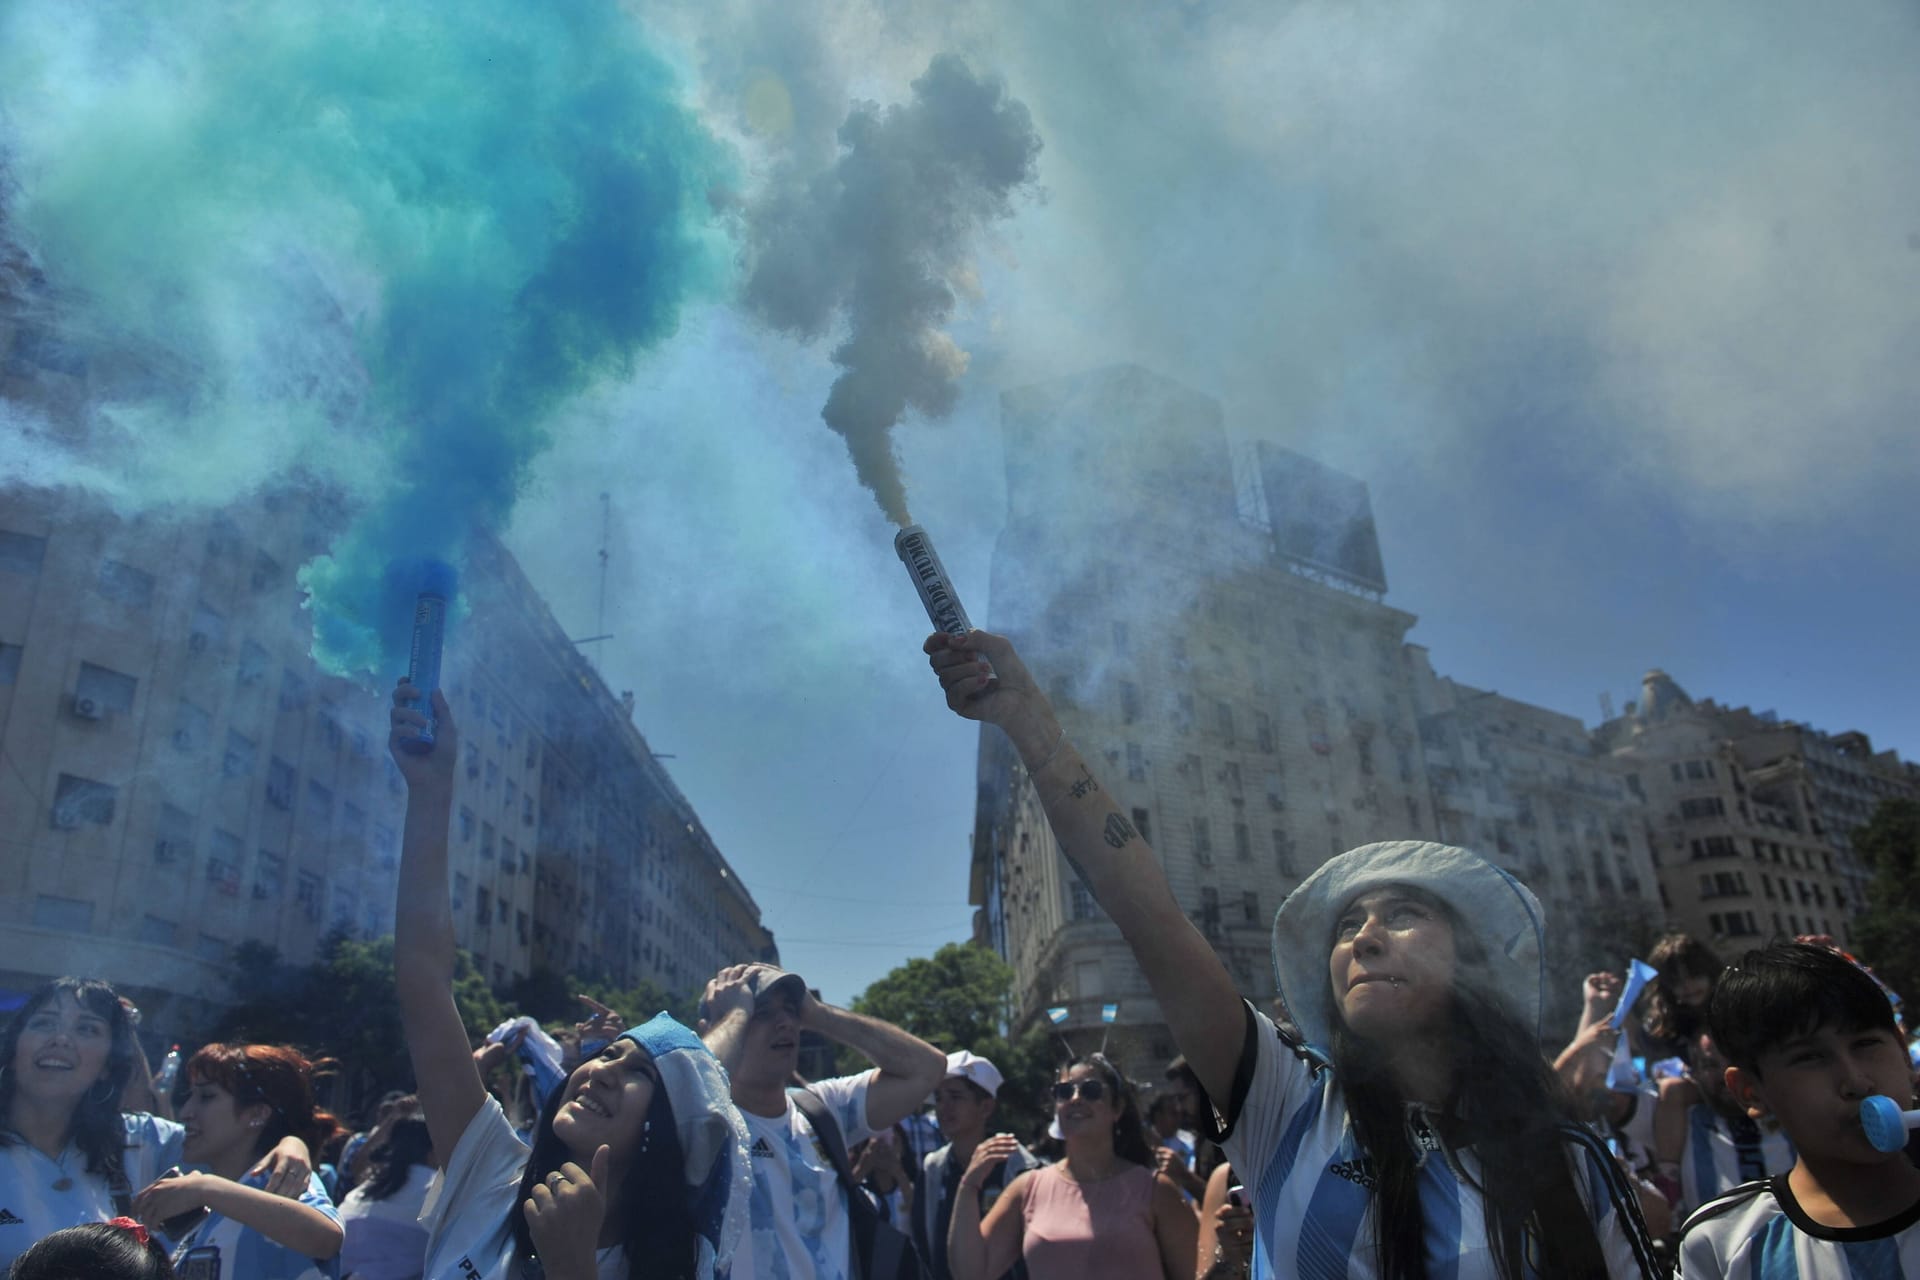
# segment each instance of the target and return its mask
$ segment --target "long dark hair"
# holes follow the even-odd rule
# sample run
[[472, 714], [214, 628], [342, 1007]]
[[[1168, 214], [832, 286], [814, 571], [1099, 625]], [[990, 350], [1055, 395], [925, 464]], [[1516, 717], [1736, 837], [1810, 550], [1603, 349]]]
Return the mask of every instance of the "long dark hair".
[[316, 1106], [311, 1079], [315, 1064], [292, 1047], [256, 1044], [216, 1044], [201, 1047], [187, 1063], [187, 1076], [192, 1083], [214, 1083], [232, 1095], [237, 1109], [264, 1103], [272, 1110], [256, 1141], [254, 1155], [261, 1156], [289, 1134], [305, 1142], [316, 1164], [325, 1145], [342, 1131], [338, 1119]]
[[[646, 1134], [639, 1152], [621, 1183], [618, 1201], [606, 1205], [606, 1218], [626, 1224], [622, 1239], [630, 1280], [693, 1280], [699, 1254], [683, 1169], [684, 1158], [665, 1085], [656, 1082], [646, 1116]], [[574, 1157], [553, 1129], [553, 1122], [569, 1091], [564, 1086], [555, 1090], [540, 1115], [532, 1148], [509, 1218], [521, 1270], [537, 1255], [522, 1207], [548, 1175]]]
[[1147, 1139], [1144, 1124], [1135, 1091], [1118, 1069], [1103, 1053], [1095, 1052], [1074, 1060], [1061, 1069], [1061, 1078], [1077, 1067], [1085, 1066], [1093, 1070], [1106, 1084], [1120, 1112], [1114, 1131], [1114, 1149], [1119, 1158], [1153, 1169], [1156, 1164], [1152, 1148]]
[[1662, 1042], [1684, 1042], [1706, 1029], [1707, 1005], [1694, 1008], [1681, 1005], [1674, 994], [1680, 974], [1705, 978], [1716, 984], [1723, 967], [1718, 955], [1704, 942], [1687, 934], [1671, 933], [1660, 938], [1650, 952], [1648, 962], [1658, 970], [1658, 976], [1650, 985], [1646, 996], [1647, 1006], [1644, 1025], [1649, 1035]]
[[175, 1274], [160, 1239], [151, 1235], [141, 1244], [130, 1222], [120, 1219], [113, 1223], [89, 1223], [58, 1230], [40, 1239], [16, 1258], [8, 1274], [11, 1280], [68, 1280], [83, 1276], [93, 1280], [172, 1280]]
[[393, 1122], [387, 1141], [369, 1154], [371, 1172], [364, 1187], [366, 1198], [377, 1201], [388, 1199], [404, 1187], [414, 1166], [428, 1164], [432, 1149], [430, 1132], [424, 1118], [410, 1116]]
[[11, 1146], [18, 1139], [6, 1131], [4, 1122], [10, 1111], [16, 1088], [14, 1065], [20, 1037], [32, 1017], [64, 993], [84, 1010], [106, 1021], [110, 1029], [110, 1051], [100, 1079], [92, 1084], [76, 1106], [71, 1121], [73, 1142], [86, 1157], [86, 1173], [110, 1178], [121, 1170], [127, 1132], [118, 1101], [134, 1069], [135, 1045], [132, 1021], [111, 985], [99, 979], [63, 977], [52, 980], [33, 993], [0, 1034], [0, 1120], [0, 1147]]
[[[1485, 963], [1473, 938], [1454, 916], [1457, 963], [1451, 1023], [1456, 1048], [1450, 1116], [1438, 1119], [1449, 1146], [1471, 1146], [1478, 1160], [1487, 1233], [1500, 1275], [1521, 1280], [1531, 1265], [1538, 1274], [1581, 1280], [1607, 1277], [1606, 1262], [1590, 1216], [1575, 1185], [1560, 1127], [1577, 1120], [1541, 1050], [1537, 1035], [1470, 978], [1473, 969]], [[1371, 1164], [1379, 1274], [1386, 1280], [1425, 1280], [1424, 1219], [1419, 1194], [1419, 1156], [1408, 1138], [1408, 1101], [1378, 1051], [1350, 1032], [1336, 1011], [1331, 1058], [1356, 1138]]]

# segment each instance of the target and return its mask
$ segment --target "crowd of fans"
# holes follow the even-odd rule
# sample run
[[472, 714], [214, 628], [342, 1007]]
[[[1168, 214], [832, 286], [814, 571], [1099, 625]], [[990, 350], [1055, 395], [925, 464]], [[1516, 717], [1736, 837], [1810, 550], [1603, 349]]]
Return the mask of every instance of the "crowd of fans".
[[[1279, 997], [1270, 1010], [1249, 1003], [1176, 903], [1155, 855], [1093, 775], [1005, 638], [932, 636], [926, 648], [953, 710], [1006, 731], [1071, 862], [1134, 951], [1181, 1053], [1144, 1087], [1100, 1053], [1073, 1056], [1054, 1076], [1048, 1129], [1016, 1136], [995, 1123], [1007, 1081], [988, 1058], [822, 1002], [798, 976], [761, 963], [727, 967], [707, 983], [694, 1024], [604, 1006], [560, 1037], [519, 1019], [473, 1045], [456, 1009], [446, 842], [459, 728], [435, 693], [436, 748], [399, 750], [425, 721], [416, 694], [403, 683], [392, 708], [394, 756], [410, 792], [395, 919], [395, 977], [414, 1090], [382, 1097], [356, 1132], [316, 1105], [314, 1061], [286, 1045], [206, 1044], [171, 1083], [140, 1056], [130, 1005], [100, 980], [62, 977], [32, 995], [0, 1033], [0, 1265], [15, 1280], [210, 1278], [214, 1280], [640, 1280], [980, 1280], [1499, 1277], [1920, 1276], [1920, 1156], [1869, 1142], [1860, 1105], [1877, 1094], [1910, 1111], [1916, 1073], [1891, 993], [1827, 937], [1778, 942], [1725, 964], [1698, 940], [1673, 935], [1650, 952], [1644, 993], [1606, 971], [1585, 979], [1580, 1024], [1556, 1058], [1542, 1054], [1545, 918], [1527, 886], [1467, 850], [1415, 841], [1367, 845], [1328, 861], [1286, 899], [1272, 926]], [[842, 1045], [871, 1065], [848, 1076], [807, 1081], [797, 1074], [803, 1033]]]

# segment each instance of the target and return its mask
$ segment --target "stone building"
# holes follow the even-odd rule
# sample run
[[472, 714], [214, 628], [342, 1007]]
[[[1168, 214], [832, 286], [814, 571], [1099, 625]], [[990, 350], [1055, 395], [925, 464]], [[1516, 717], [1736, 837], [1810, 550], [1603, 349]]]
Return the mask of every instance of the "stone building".
[[[323, 674], [308, 657], [313, 626], [296, 579], [298, 567], [330, 546], [349, 514], [338, 497], [290, 477], [282, 487], [210, 509], [121, 515], [84, 491], [15, 485], [0, 490], [0, 1003], [60, 973], [95, 973], [129, 989], [148, 1014], [148, 1034], [187, 1036], [226, 998], [226, 967], [234, 944], [256, 939], [303, 963], [332, 929], [369, 937], [390, 931], [404, 788], [386, 753], [386, 695]], [[648, 978], [675, 994], [695, 991], [722, 962], [777, 956], [754, 901], [634, 725], [631, 703], [606, 689], [504, 548], [476, 532], [462, 584], [472, 613], [451, 628], [443, 681], [465, 736], [449, 860], [457, 939], [498, 987], [545, 968], [627, 984]], [[113, 448], [89, 405], [150, 398], [183, 380], [166, 356], [97, 336], [82, 346], [47, 322], [62, 300], [31, 260], [8, 240], [0, 206], [0, 399], [20, 425], [8, 475], [54, 478], [84, 469], [58, 462]]]
[[1478, 850], [1523, 880], [1547, 909], [1550, 963], [1559, 981], [1549, 995], [1548, 1028], [1577, 1021], [1580, 977], [1598, 967], [1621, 968], [1631, 950], [1643, 952], [1659, 928], [1661, 915], [1645, 805], [1628, 787], [1625, 768], [1596, 747], [1579, 719], [1435, 675], [1422, 646], [1409, 646], [1421, 711], [1420, 729], [1438, 839]]
[[[1298, 455], [1265, 445], [1242, 459], [1240, 487], [1217, 402], [1132, 365], [1009, 392], [1003, 398], [1010, 510], [993, 559], [990, 627], [1011, 633], [1068, 727], [1162, 859], [1176, 896], [1248, 995], [1263, 1002], [1275, 994], [1268, 944], [1272, 914], [1284, 895], [1331, 854], [1372, 839], [1435, 835], [1405, 634], [1416, 619], [1383, 603], [1385, 585], [1364, 486]], [[1103, 1003], [1120, 1004], [1112, 1047], [1135, 1075], [1154, 1079], [1174, 1048], [1131, 954], [1061, 858], [1029, 783], [996, 730], [982, 734], [971, 887], [977, 934], [1014, 966], [1022, 1021], [1066, 1005], [1065, 1037], [1078, 1048], [1099, 1043]]]
[[1665, 671], [1648, 671], [1639, 701], [1595, 732], [1595, 742], [1624, 770], [1629, 786], [1645, 798], [1663, 905], [1671, 925], [1712, 941], [1728, 954], [1778, 935], [1825, 932], [1847, 946], [1871, 876], [1852, 854], [1852, 834], [1883, 798], [1920, 796], [1920, 769], [1890, 752], [1874, 753], [1865, 733], [1827, 734], [1776, 716], [1691, 698]]

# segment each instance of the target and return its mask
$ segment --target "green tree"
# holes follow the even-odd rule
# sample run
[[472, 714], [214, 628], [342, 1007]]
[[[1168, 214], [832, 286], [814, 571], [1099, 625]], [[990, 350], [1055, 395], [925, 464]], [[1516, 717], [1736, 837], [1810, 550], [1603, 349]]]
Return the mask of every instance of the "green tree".
[[[242, 943], [233, 950], [232, 1004], [213, 1027], [214, 1040], [292, 1044], [310, 1056], [337, 1060], [351, 1107], [357, 1109], [389, 1088], [411, 1087], [413, 1078], [402, 1031], [394, 981], [393, 943], [390, 937], [363, 942], [337, 931], [323, 939], [316, 960], [306, 967], [285, 963], [274, 948], [258, 942]], [[459, 954], [452, 994], [471, 1038], [477, 1040], [514, 1011], [495, 996], [468, 955]]]
[[[954, 943], [942, 947], [930, 958], [914, 958], [873, 983], [852, 1002], [853, 1011], [897, 1025], [945, 1051], [968, 1050], [992, 1060], [1004, 1077], [995, 1125], [1031, 1142], [1044, 1127], [1052, 1108], [1043, 1099], [1056, 1067], [1057, 1050], [1045, 1030], [1037, 1028], [1010, 1040], [1007, 1033], [1014, 974], [993, 951], [977, 945]], [[869, 1065], [856, 1053], [842, 1049], [838, 1068], [851, 1073]]]
[[631, 1027], [664, 1010], [691, 1028], [697, 1016], [698, 996], [676, 997], [649, 980], [641, 979], [628, 988], [617, 988], [605, 981], [588, 980], [540, 966], [510, 988], [509, 997], [519, 1010], [548, 1027], [568, 1027], [585, 1019], [590, 1011], [577, 998], [585, 995], [621, 1013]]
[[1874, 873], [1865, 908], [1855, 926], [1859, 954], [1892, 989], [1904, 997], [1910, 1026], [1920, 1005], [1920, 801], [1892, 798], [1882, 801], [1867, 824], [1852, 833], [1855, 853]]

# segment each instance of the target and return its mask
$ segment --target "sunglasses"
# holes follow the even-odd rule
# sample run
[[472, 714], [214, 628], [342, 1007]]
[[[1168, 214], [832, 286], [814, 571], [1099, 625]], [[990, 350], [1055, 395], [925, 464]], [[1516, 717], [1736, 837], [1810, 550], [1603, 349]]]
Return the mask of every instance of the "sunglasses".
[[1089, 1102], [1099, 1102], [1107, 1098], [1107, 1086], [1099, 1079], [1085, 1079], [1078, 1081], [1064, 1081], [1053, 1085], [1053, 1098], [1058, 1103], [1070, 1102], [1077, 1096]]

